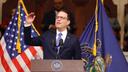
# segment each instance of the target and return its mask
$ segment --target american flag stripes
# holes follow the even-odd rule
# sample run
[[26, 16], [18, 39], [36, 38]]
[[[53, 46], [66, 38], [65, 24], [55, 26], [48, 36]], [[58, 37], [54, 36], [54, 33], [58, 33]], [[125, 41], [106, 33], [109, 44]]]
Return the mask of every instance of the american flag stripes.
[[[29, 46], [25, 45], [24, 40], [24, 27], [26, 15], [25, 9], [26, 10], [22, 1], [23, 0], [19, 0], [19, 3], [17, 8], [16, 9], [15, 13], [6, 30], [5, 33], [2, 38], [0, 42], [0, 72], [30, 72], [30, 64], [31, 60], [35, 58], [36, 55], [42, 59], [43, 59], [43, 52], [41, 47], [39, 46]], [[31, 36], [32, 37], [34, 37], [38, 35], [32, 25]], [[17, 39], [19, 39], [19, 44], [20, 42], [19, 48], [21, 49], [21, 53], [18, 52], [17, 46], [18, 42], [17, 44]], [[19, 22], [20, 20], [20, 24]], [[21, 25], [18, 25], [19, 24]], [[21, 27], [18, 27], [19, 26]]]

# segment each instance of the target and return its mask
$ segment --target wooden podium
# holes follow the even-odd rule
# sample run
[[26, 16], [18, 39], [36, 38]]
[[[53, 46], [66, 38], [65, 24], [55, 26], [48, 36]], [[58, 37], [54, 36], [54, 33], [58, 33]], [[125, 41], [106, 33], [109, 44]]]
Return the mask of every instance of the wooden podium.
[[31, 63], [31, 72], [85, 72], [83, 66], [84, 64], [82, 60], [32, 60]]

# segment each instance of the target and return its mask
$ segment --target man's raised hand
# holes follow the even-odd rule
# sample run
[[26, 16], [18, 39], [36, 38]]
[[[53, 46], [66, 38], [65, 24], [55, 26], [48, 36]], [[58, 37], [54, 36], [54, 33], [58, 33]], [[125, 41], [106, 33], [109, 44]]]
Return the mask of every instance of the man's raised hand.
[[28, 15], [26, 18], [26, 23], [28, 24], [32, 24], [36, 16], [35, 16], [34, 12], [32, 12], [29, 14]]

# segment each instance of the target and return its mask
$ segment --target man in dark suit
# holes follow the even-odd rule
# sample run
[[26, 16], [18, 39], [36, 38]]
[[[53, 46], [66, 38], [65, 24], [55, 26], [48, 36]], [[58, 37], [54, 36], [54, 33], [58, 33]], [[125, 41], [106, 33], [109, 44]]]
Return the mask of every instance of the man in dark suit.
[[[54, 29], [55, 27], [55, 19], [58, 12], [63, 9], [67, 9], [66, 8], [64, 5], [64, 4], [63, 0], [53, 0], [54, 6], [51, 10], [44, 14], [43, 20], [42, 23], [43, 24], [42, 31], [45, 32], [49, 30], [50, 29]], [[75, 19], [74, 14], [70, 11], [69, 10], [70, 20], [70, 26], [69, 24], [68, 28], [71, 33], [75, 33], [76, 29]]]
[[68, 32], [67, 26], [68, 27], [70, 23], [69, 17], [70, 18], [68, 11], [64, 10], [60, 10], [62, 11], [59, 11], [56, 17], [55, 25], [56, 29], [54, 30], [50, 30], [44, 33], [42, 33], [44, 34], [38, 37], [32, 38], [31, 37], [31, 32], [30, 28], [32, 27], [30, 27], [35, 18], [35, 15], [32, 13], [29, 14], [26, 19], [25, 30], [24, 29], [25, 40], [26, 44], [31, 45], [42, 45], [43, 47], [44, 55], [44, 59], [81, 59], [81, 52], [80, 43], [79, 41], [75, 36]]

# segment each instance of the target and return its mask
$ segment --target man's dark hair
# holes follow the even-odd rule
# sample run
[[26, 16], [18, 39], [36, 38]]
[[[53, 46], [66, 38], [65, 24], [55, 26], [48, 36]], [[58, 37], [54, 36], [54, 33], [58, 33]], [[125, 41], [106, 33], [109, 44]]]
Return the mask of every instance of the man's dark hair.
[[64, 12], [67, 13], [67, 19], [70, 20], [71, 20], [71, 16], [69, 15], [71, 15], [69, 11], [70, 10], [65, 9], [61, 9], [63, 10], [59, 10]]

